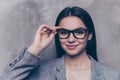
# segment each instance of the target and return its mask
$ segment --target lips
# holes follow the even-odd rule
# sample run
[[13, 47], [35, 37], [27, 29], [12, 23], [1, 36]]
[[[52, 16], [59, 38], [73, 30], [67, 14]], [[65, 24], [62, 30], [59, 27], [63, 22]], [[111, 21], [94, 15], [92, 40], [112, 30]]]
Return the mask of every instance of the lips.
[[73, 50], [79, 45], [66, 45], [69, 50]]

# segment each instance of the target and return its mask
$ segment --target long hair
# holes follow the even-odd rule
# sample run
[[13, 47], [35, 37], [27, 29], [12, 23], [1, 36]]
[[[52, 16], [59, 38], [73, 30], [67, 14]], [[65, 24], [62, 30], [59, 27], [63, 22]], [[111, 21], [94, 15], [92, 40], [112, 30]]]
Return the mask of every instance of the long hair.
[[[86, 49], [87, 55], [91, 56], [93, 58], [97, 61], [98, 61], [96, 47], [96, 38], [94, 26], [92, 19], [88, 12], [83, 9], [79, 7], [75, 7], [77, 6], [73, 7], [68, 7], [62, 10], [57, 17], [55, 24], [55, 26], [59, 26], [61, 20], [66, 17], [70, 16], [74, 16], [80, 18], [83, 22], [87, 28], [88, 30], [89, 35], [91, 32], [92, 34], [92, 39], [88, 41], [87, 46], [86, 44]], [[58, 34], [56, 34], [55, 39], [55, 43], [56, 47], [57, 57], [61, 57], [62, 56], [66, 53], [65, 52], [62, 48], [60, 44], [60, 42]]]

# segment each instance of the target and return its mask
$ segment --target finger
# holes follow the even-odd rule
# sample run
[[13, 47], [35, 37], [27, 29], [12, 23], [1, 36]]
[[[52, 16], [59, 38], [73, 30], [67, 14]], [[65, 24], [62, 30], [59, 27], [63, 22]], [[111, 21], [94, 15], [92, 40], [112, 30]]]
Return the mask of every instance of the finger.
[[50, 34], [52, 32], [56, 32], [56, 30], [62, 28], [58, 26], [57, 27], [53, 26], [55, 27], [49, 27], [48, 25], [44, 24], [42, 25], [38, 28], [37, 33], [45, 33]]
[[49, 36], [50, 40], [53, 40], [54, 37], [57, 32], [52, 32]]
[[62, 28], [58, 26], [53, 26], [55, 27], [51, 27], [56, 30]]
[[42, 30], [46, 27], [50, 27], [49, 26], [45, 24], [41, 24], [43, 25], [40, 25], [36, 32], [38, 33], [42, 32], [40, 31]]
[[49, 27], [46, 27], [45, 31], [48, 35], [49, 34], [54, 31]]
[[47, 27], [46, 33], [48, 34], [52, 34], [50, 33], [57, 31], [51, 27]]
[[57, 32], [55, 31], [61, 28], [62, 27], [51, 27], [52, 32]]

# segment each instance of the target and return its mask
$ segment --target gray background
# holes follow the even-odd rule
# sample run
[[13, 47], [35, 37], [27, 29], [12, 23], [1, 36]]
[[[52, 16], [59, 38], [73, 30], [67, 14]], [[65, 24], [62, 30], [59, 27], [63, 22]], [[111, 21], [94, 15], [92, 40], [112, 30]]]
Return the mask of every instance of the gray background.
[[[64, 0], [0, 0], [0, 75], [6, 65], [19, 54], [20, 50], [25, 46], [29, 46], [32, 43], [36, 29], [40, 26], [39, 25], [44, 23], [53, 26], [57, 15], [64, 7], [69, 6], [79, 6], [87, 10], [91, 15], [93, 19], [95, 26], [97, 38], [98, 53], [98, 57], [100, 61], [101, 62], [112, 67], [117, 69], [120, 70], [120, 35], [119, 37], [120, 31], [120, 0], [66, 0], [68, 1]], [[42, 53], [45, 55], [42, 55], [44, 59], [49, 58], [51, 58], [55, 56], [55, 49], [54, 42]], [[48, 52], [49, 50], [49, 54]]]

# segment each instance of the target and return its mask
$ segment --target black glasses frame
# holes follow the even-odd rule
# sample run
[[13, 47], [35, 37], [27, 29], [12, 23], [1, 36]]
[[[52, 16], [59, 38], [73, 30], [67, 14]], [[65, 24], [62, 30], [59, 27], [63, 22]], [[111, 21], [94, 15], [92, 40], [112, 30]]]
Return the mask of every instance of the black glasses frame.
[[[81, 28], [78, 28], [74, 30], [69, 30], [62, 28], [57, 30], [58, 37], [60, 35], [58, 34], [60, 30], [66, 30], [68, 32], [68, 36], [65, 38], [59, 38], [61, 39], [65, 39], [69, 38], [71, 32], [75, 38], [78, 39], [84, 39], [88, 34], [88, 29], [86, 29], [79, 27]], [[86, 31], [85, 32], [85, 36], [83, 38], [79, 38], [75, 36], [75, 31], [79, 29]]]

